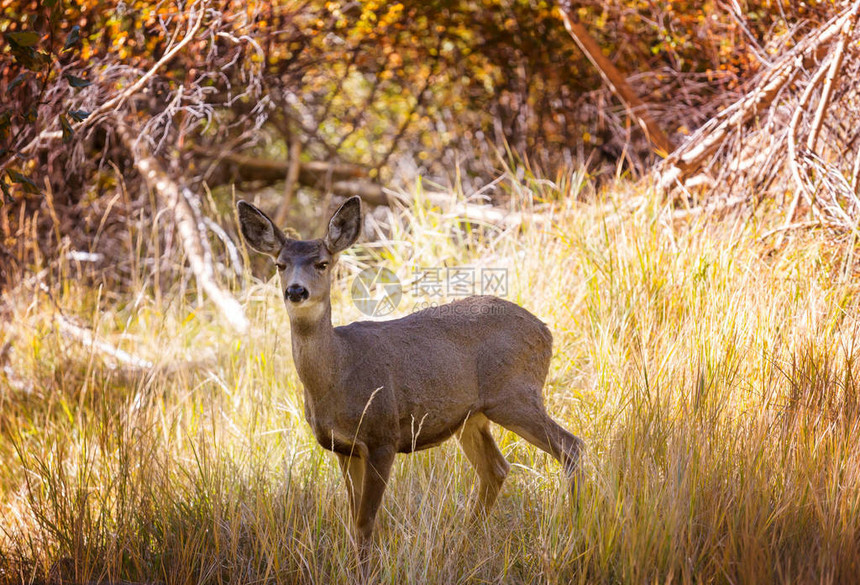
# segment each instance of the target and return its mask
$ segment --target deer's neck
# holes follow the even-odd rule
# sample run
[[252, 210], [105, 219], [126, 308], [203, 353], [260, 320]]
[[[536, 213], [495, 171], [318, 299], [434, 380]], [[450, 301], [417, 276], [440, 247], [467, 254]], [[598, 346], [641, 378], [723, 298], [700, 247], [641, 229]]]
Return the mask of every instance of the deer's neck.
[[319, 315], [290, 315], [293, 358], [300, 378], [307, 393], [318, 395], [327, 393], [336, 383], [340, 353], [331, 319], [331, 306], [327, 303]]

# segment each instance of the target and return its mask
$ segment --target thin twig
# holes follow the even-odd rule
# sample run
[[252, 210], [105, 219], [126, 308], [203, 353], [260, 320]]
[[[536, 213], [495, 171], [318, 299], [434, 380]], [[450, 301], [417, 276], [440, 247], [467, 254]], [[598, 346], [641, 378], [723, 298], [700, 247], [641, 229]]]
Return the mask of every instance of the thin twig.
[[[799, 132], [799, 125], [806, 107], [810, 100], [815, 89], [828, 70], [826, 66], [822, 64], [807, 85], [794, 111], [789, 125], [788, 136], [788, 152], [787, 156], [790, 169], [797, 190], [787, 213], [785, 223], [787, 225], [794, 221], [794, 218], [801, 196], [805, 196], [812, 206], [812, 194], [807, 192], [806, 184], [802, 177], [798, 163], [797, 137]], [[782, 243], [782, 237], [778, 242]]]
[[285, 223], [289, 215], [292, 205], [293, 197], [298, 183], [301, 164], [302, 141], [298, 132], [293, 132], [290, 137], [289, 154], [289, 164], [285, 179], [284, 192], [280, 205], [279, 205], [274, 219], [276, 225], [281, 226]]

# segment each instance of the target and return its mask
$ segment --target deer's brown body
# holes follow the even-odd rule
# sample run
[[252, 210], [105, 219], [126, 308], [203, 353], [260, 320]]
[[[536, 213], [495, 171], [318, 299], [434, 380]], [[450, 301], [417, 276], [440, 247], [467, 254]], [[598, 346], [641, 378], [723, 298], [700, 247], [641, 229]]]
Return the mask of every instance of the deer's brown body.
[[379, 446], [390, 445], [402, 454], [430, 447], [447, 439], [458, 430], [470, 415], [485, 414], [491, 419], [513, 401], [521, 404], [524, 391], [531, 391], [532, 407], [542, 407], [541, 389], [550, 363], [552, 337], [544, 324], [521, 307], [493, 296], [473, 297], [415, 313], [401, 319], [384, 322], [361, 322], [312, 333], [316, 336], [328, 336], [327, 366], [321, 375], [312, 337], [302, 333], [294, 334], [293, 350], [299, 376], [304, 386], [307, 419], [321, 445], [341, 454], [361, 453]]
[[271, 255], [278, 264], [285, 301], [291, 323], [293, 357], [304, 391], [306, 417], [320, 445], [336, 453], [349, 490], [349, 499], [360, 544], [367, 545], [396, 452], [405, 453], [428, 448], [456, 435], [481, 480], [477, 510], [487, 510], [494, 502], [509, 469], [488, 428], [492, 420], [560, 459], [573, 482], [582, 442], [551, 419], [545, 411], [542, 391], [552, 353], [552, 337], [546, 326], [532, 314], [517, 305], [495, 297], [479, 296], [432, 308], [393, 321], [359, 322], [336, 328], [331, 324], [330, 267], [337, 254], [357, 240], [360, 226], [360, 203], [356, 197], [347, 201], [333, 217], [323, 240], [291, 241], [259, 210], [241, 201], [238, 210], [244, 236], [254, 249]]

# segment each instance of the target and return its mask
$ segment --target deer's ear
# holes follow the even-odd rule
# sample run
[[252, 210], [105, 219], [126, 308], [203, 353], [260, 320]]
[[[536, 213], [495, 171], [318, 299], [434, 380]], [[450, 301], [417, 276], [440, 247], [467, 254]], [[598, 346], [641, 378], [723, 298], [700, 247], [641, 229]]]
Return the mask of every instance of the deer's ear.
[[344, 202], [334, 214], [330, 220], [327, 232], [323, 240], [326, 247], [330, 253], [336, 254], [350, 247], [358, 239], [361, 229], [361, 212], [360, 197], [354, 196]]
[[240, 227], [245, 240], [254, 250], [274, 257], [278, 255], [286, 240], [285, 234], [277, 227], [270, 218], [256, 207], [244, 201], [239, 201], [237, 204]]

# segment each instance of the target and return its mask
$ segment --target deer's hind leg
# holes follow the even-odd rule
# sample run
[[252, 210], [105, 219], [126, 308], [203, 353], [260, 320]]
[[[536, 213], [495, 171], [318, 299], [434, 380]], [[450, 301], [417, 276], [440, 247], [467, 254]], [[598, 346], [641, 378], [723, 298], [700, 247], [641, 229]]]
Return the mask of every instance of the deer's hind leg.
[[458, 439], [466, 456], [474, 467], [479, 477], [479, 499], [473, 510], [473, 517], [486, 513], [493, 506], [510, 468], [508, 461], [504, 458], [491, 434], [487, 417], [479, 413], [469, 417], [458, 435]]
[[527, 387], [518, 393], [507, 393], [506, 396], [520, 396], [521, 400], [509, 400], [501, 402], [484, 411], [489, 419], [520, 436], [537, 447], [550, 454], [561, 463], [570, 483], [571, 493], [575, 495], [579, 473], [579, 463], [584, 444], [582, 440], [561, 426], [546, 413], [540, 388]]

